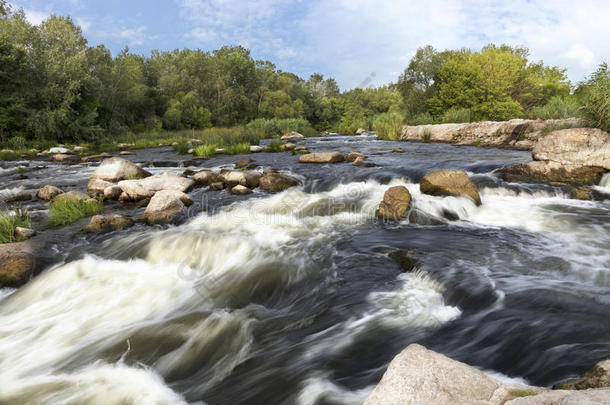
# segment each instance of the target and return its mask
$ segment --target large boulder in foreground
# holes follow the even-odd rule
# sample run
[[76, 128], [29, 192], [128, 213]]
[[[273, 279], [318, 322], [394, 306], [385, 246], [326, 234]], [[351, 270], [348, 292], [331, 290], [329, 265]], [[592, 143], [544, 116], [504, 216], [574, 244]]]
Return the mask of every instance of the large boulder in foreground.
[[591, 370], [589, 370], [580, 378], [557, 385], [553, 388], [577, 390], [583, 390], [593, 388], [610, 388], [610, 358], [598, 362]]
[[50, 185], [45, 185], [40, 189], [38, 190], [37, 195], [38, 198], [45, 201], [49, 201], [51, 200], [58, 195], [64, 193], [60, 188]]
[[379, 206], [377, 215], [382, 218], [389, 219], [400, 219], [405, 217], [408, 211], [411, 199], [411, 196], [407, 188], [403, 186], [395, 186], [389, 188], [385, 193], [382, 201]]
[[341, 153], [337, 152], [323, 152], [319, 153], [310, 153], [300, 156], [299, 161], [301, 163], [338, 163], [344, 161], [344, 157]]
[[467, 196], [473, 199], [477, 205], [481, 205], [481, 199], [478, 190], [475, 185], [471, 183], [468, 176], [464, 171], [456, 170], [439, 170], [427, 173], [420, 182], [420, 190], [423, 194], [427, 194], [437, 196]]
[[0, 244], [0, 287], [18, 287], [26, 283], [33, 275], [37, 265], [37, 250], [40, 246], [31, 242], [20, 242]]
[[279, 192], [291, 187], [295, 186], [299, 183], [295, 180], [280, 173], [268, 171], [259, 179], [259, 184], [260, 188], [266, 191], [275, 192]]
[[128, 161], [122, 158], [116, 157], [112, 157], [102, 161], [91, 176], [92, 179], [99, 179], [111, 182], [117, 182], [126, 179], [139, 179], [151, 176], [151, 173]]
[[546, 136], [540, 139], [533, 149], [532, 154], [535, 161], [550, 161], [559, 163], [565, 165], [574, 165], [600, 167], [610, 171], [610, 134], [599, 129], [585, 128], [571, 128], [552, 132]]
[[[440, 405], [475, 404], [490, 404], [499, 405], [504, 404], [506, 400], [512, 398], [509, 392], [513, 387], [506, 385], [467, 365], [426, 349], [425, 347], [415, 344], [411, 344], [393, 359], [383, 377], [379, 383], [363, 404], [368, 405], [431, 404]], [[543, 391], [540, 388], [533, 392]]]
[[150, 225], [160, 223], [167, 223], [172, 221], [182, 212], [185, 207], [184, 203], [183, 203], [175, 190], [164, 190], [156, 193], [151, 199], [143, 215], [142, 220]]
[[514, 182], [532, 181], [554, 183], [565, 183], [583, 185], [594, 185], [599, 183], [606, 169], [600, 167], [596, 167], [579, 165], [567, 165], [552, 161], [530, 161], [532, 162], [514, 164], [500, 169], [499, 173], [505, 181]]
[[283, 141], [287, 141], [300, 140], [305, 138], [305, 136], [297, 132], [293, 131], [283, 135], [280, 139]]

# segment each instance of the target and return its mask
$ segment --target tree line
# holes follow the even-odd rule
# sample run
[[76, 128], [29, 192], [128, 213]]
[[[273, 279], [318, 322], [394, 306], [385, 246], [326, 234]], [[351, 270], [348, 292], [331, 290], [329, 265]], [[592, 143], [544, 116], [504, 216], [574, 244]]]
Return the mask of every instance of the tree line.
[[[270, 61], [255, 60], [247, 49], [240, 46], [226, 46], [213, 51], [194, 50], [154, 51], [148, 56], [133, 54], [126, 48], [115, 56], [103, 45], [89, 46], [79, 26], [69, 17], [53, 15], [38, 25], [32, 25], [26, 19], [23, 10], [13, 10], [4, 0], [0, 0], [0, 141], [6, 145], [12, 139], [66, 141], [90, 141], [121, 133], [244, 125], [256, 119], [275, 120], [293, 118], [305, 120], [318, 131], [326, 130], [353, 133], [359, 128], [372, 129], [385, 123], [393, 125], [427, 123], [448, 121], [498, 120], [547, 114], [551, 116], [576, 114], [590, 97], [596, 82], [608, 81], [608, 69], [604, 65], [586, 82], [574, 89], [568, 81], [564, 69], [546, 66], [541, 62], [529, 62], [526, 48], [489, 45], [477, 53], [467, 49], [440, 52], [429, 46], [419, 49], [397, 81], [386, 86], [341, 92], [335, 80], [316, 73], [305, 79], [279, 69]], [[601, 85], [597, 97], [605, 101], [608, 88]], [[608, 113], [601, 107], [601, 116]]]

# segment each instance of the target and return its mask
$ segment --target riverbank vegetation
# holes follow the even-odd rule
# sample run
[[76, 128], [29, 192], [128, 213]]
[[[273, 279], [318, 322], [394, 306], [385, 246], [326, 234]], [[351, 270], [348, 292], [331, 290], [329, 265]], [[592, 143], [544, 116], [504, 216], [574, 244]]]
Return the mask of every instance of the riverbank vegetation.
[[7, 149], [0, 158], [34, 153], [30, 149], [43, 149], [60, 144], [86, 144], [89, 151], [115, 151], [118, 143], [133, 144], [135, 149], [177, 143], [185, 145], [192, 139], [220, 147], [247, 143], [257, 144], [258, 140], [294, 131], [310, 136], [326, 130], [353, 135], [359, 128], [378, 131], [383, 138], [396, 139], [402, 124], [423, 124], [519, 118], [563, 118], [575, 116], [588, 120], [591, 125], [607, 129], [610, 123], [608, 65], [603, 65], [585, 81], [576, 85], [568, 82], [565, 69], [529, 60], [527, 48], [491, 44], [478, 51], [467, 49], [438, 51], [430, 46], [420, 48], [395, 83], [375, 88], [357, 88], [341, 92], [335, 80], [316, 73], [305, 79], [279, 69], [270, 61], [253, 59], [249, 50], [239, 46], [226, 46], [212, 51], [184, 49], [153, 51], [147, 56], [131, 53], [128, 48], [114, 55], [103, 45], [89, 46], [80, 28], [71, 18], [53, 15], [38, 25], [29, 24], [23, 11], [12, 8], [1, 0], [0, 24], [0, 149]]
[[98, 213], [103, 209], [103, 204], [101, 200], [91, 199], [85, 199], [77, 196], [73, 197], [58, 198], [52, 201], [49, 206], [50, 213], [49, 222], [52, 226], [57, 226], [69, 224], [75, 222], [77, 219]]
[[16, 208], [12, 210], [4, 209], [0, 209], [0, 244], [18, 241], [18, 239], [15, 235], [15, 229], [18, 227], [29, 227], [31, 222], [30, 216], [26, 211], [19, 208]]

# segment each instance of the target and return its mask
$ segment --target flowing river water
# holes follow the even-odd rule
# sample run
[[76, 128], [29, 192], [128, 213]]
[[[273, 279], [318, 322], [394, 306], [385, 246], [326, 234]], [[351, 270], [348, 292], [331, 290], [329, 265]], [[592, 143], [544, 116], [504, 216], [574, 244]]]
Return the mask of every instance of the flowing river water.
[[[530, 160], [530, 152], [434, 144], [396, 143], [361, 137], [308, 138], [309, 151], [361, 151], [379, 166], [367, 168], [350, 164], [306, 165], [288, 153], [251, 155], [258, 165], [290, 172], [302, 185], [277, 194], [256, 191], [247, 197], [197, 189], [188, 219], [180, 226], [148, 227], [140, 223], [128, 230], [96, 235], [79, 232], [86, 220], [69, 227], [41, 232], [56, 263], [21, 289], [0, 289], [0, 404], [359, 404], [370, 393], [394, 355], [414, 341], [501, 378], [547, 386], [582, 372], [610, 354], [610, 180], [607, 176], [597, 188], [597, 201], [573, 200], [565, 188], [500, 181], [493, 170], [508, 164]], [[15, 164], [1, 168], [2, 192], [33, 191], [46, 183], [83, 189], [95, 165], [65, 166], [31, 161], [27, 180], [15, 180]], [[422, 196], [417, 183], [427, 171], [443, 168], [464, 169], [479, 188], [484, 205], [478, 207], [466, 198]], [[191, 163], [167, 149], [139, 151], [133, 158], [154, 172], [169, 170], [230, 167], [238, 157], [219, 157]], [[397, 223], [376, 220], [375, 211], [389, 185], [405, 185], [414, 197], [410, 217]], [[417, 264], [407, 272], [393, 253], [399, 251]], [[31, 207], [35, 220], [46, 216], [45, 205], [32, 202]], [[120, 212], [123, 208], [116, 202], [106, 209]], [[390, 153], [394, 147], [403, 147], [406, 153]], [[58, 239], [57, 232], [74, 234]]]

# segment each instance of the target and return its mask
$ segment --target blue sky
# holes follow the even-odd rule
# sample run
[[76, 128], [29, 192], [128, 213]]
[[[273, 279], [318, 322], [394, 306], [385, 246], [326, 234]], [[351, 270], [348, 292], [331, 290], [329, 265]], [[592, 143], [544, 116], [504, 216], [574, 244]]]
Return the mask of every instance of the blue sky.
[[477, 49], [491, 42], [527, 46], [531, 52], [531, 59], [568, 68], [568, 74], [573, 83], [581, 80], [603, 60], [610, 61], [610, 2], [601, 0], [558, 0], [468, 1], [446, 0], [409, 1], [387, 0], [257, 0], [169, 0], [165, 1], [125, 0], [8, 0], [12, 5], [24, 8], [30, 22], [37, 24], [50, 14], [71, 15], [81, 26], [91, 45], [104, 44], [115, 54], [127, 45], [132, 51], [147, 54], [153, 49], [168, 50], [185, 47], [212, 50], [226, 44], [240, 44], [250, 49], [255, 58], [271, 60], [280, 69], [296, 73], [305, 78], [315, 71], [336, 78], [341, 88], [346, 89], [370, 84], [377, 85], [395, 81], [418, 47], [430, 44], [441, 50], [465, 47]]

